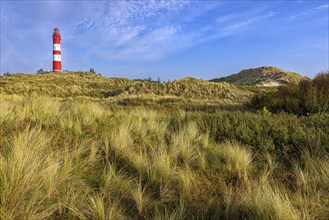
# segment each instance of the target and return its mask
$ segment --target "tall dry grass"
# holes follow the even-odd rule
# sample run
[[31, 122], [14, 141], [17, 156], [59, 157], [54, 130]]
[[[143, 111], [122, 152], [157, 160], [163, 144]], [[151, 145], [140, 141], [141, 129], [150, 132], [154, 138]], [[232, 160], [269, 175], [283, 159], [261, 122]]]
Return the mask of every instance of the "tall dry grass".
[[[99, 102], [87, 100], [65, 100], [40, 97], [26, 98], [15, 96], [1, 96], [0, 111], [0, 218], [5, 219], [183, 219], [199, 218], [210, 219], [315, 219], [328, 217], [329, 164], [325, 146], [317, 145], [316, 152], [305, 145], [301, 155], [288, 151], [293, 158], [289, 163], [277, 156], [275, 151], [262, 149], [232, 140], [218, 141], [216, 131], [212, 130], [205, 131], [203, 123], [192, 118], [190, 113], [183, 111], [170, 115], [163, 112], [141, 108], [120, 110]], [[239, 126], [226, 119], [225, 126]], [[263, 116], [249, 116], [262, 122]], [[225, 113], [229, 119], [237, 115]]]

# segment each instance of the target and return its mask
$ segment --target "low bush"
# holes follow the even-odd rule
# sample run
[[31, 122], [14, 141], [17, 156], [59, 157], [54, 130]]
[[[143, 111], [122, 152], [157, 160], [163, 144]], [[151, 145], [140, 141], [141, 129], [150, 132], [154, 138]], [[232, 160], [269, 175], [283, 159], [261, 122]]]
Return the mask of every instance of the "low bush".
[[298, 85], [293, 84], [279, 87], [277, 91], [258, 94], [251, 100], [251, 105], [257, 108], [263, 108], [264, 106], [273, 112], [279, 112], [283, 111], [289, 113], [300, 115], [305, 115], [311, 113], [311, 114], [325, 112], [329, 113], [329, 71], [320, 73], [311, 81], [307, 80], [300, 81]]

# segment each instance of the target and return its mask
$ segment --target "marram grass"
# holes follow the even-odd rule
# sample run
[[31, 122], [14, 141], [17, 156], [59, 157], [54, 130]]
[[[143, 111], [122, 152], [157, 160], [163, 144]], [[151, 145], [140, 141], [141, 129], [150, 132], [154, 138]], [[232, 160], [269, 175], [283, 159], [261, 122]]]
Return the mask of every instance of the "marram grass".
[[246, 113], [218, 111], [212, 113], [200, 112], [186, 112], [182, 110], [169, 114], [165, 111], [157, 111], [140, 107], [122, 109], [103, 101], [99, 102], [85, 99], [75, 100], [35, 97], [6, 96], [2, 95], [0, 101], [0, 219], [322, 219], [329, 218], [328, 163], [328, 115], [314, 115], [298, 118], [287, 114], [265, 116]]

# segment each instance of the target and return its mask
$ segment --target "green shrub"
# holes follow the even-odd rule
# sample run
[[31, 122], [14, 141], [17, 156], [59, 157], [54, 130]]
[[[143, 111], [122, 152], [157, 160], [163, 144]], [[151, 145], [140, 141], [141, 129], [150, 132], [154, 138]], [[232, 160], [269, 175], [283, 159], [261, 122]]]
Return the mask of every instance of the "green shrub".
[[252, 99], [251, 104], [257, 108], [261, 108], [264, 106], [271, 111], [276, 112], [280, 112], [282, 111], [295, 114], [301, 115], [305, 115], [309, 113], [313, 113], [329, 112], [329, 71], [318, 74], [312, 81], [306, 80], [300, 81], [298, 85], [293, 84], [279, 87], [277, 91], [265, 93], [258, 94]]

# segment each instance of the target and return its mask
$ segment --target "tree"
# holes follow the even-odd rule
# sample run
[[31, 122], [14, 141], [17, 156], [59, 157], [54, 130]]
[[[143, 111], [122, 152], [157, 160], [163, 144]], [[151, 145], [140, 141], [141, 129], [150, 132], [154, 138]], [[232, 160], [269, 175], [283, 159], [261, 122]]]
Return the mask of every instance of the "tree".
[[95, 74], [96, 73], [94, 69], [92, 68], [91, 67], [89, 72]]
[[41, 74], [45, 72], [44, 71], [42, 68], [38, 70], [37, 73], [37, 74]]

